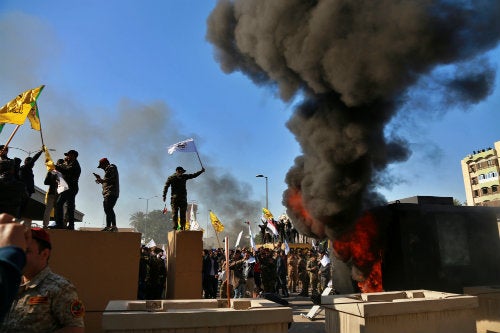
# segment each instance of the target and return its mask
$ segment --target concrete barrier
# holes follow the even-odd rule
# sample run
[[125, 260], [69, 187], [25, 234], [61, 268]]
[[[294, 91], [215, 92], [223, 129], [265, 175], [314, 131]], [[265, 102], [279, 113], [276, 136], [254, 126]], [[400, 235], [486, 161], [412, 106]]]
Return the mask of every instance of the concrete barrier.
[[230, 309], [224, 303], [217, 300], [203, 300], [159, 300], [153, 310], [147, 303], [149, 301], [110, 301], [102, 317], [103, 332], [117, 332], [124, 333], [128, 332], [141, 333], [153, 332], [158, 333], [172, 333], [176, 332], [191, 333], [207, 333], [211, 332], [224, 333], [236, 332], [241, 333], [251, 332], [268, 333], [287, 333], [289, 325], [293, 320], [292, 309], [267, 300], [257, 299], [232, 299], [232, 305]]
[[454, 294], [424, 290], [403, 291], [362, 294], [336, 295], [322, 296], [322, 303], [325, 308], [325, 318], [326, 332], [333, 333], [391, 333], [395, 332], [416, 333], [476, 333], [475, 310], [478, 306], [478, 300], [476, 296]]

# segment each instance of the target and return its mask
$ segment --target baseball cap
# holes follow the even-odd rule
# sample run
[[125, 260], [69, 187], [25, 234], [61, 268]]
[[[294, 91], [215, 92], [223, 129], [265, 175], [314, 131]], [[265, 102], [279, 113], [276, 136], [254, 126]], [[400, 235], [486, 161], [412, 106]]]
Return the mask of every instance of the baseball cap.
[[74, 157], [78, 157], [78, 155], [79, 155], [77, 151], [72, 149], [72, 150], [67, 151], [69, 152], [64, 153], [65, 156], [73, 154], [74, 155], [76, 156]]
[[35, 227], [31, 229], [32, 233], [32, 238], [45, 242], [48, 244], [50, 249], [51, 249], [51, 242], [49, 233], [44, 229], [43, 228]]
[[99, 168], [102, 164], [106, 163], [110, 163], [109, 162], [107, 158], [102, 158], [99, 160], [99, 164], [98, 166]]
[[187, 171], [183, 168], [184, 167], [179, 166], [176, 168], [176, 171], [185, 172]]

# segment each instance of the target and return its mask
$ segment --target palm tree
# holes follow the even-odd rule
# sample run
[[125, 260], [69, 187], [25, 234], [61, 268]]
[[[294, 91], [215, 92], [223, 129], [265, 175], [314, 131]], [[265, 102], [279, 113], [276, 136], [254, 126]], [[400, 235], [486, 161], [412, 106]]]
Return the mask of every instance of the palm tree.
[[129, 220], [129, 225], [142, 234], [142, 238], [144, 243], [148, 243], [152, 238], [156, 244], [167, 244], [167, 235], [171, 228], [171, 215], [169, 211], [165, 214], [160, 210], [153, 210], [146, 215], [144, 212], [137, 212], [132, 214]]

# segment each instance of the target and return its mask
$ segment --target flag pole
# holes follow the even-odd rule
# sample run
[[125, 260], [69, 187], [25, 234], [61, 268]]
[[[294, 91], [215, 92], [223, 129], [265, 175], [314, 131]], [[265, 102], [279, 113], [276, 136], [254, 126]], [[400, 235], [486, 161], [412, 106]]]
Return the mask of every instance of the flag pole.
[[227, 236], [225, 238], [225, 246], [226, 266], [226, 289], [228, 308], [232, 307], [231, 306], [231, 302], [230, 299], [231, 297], [229, 279], [229, 272], [230, 274], [229, 267], [229, 240]]
[[202, 163], [198, 152], [196, 148], [196, 153], [199, 161], [202, 168], [204, 168]]
[[219, 247], [220, 248], [222, 248], [218, 235], [218, 232], [216, 230], [214, 224], [213, 226], [213, 222], [212, 224], [214, 231], [214, 232], [216, 236]]
[[3, 154], [4, 150], [8, 147], [9, 144], [12, 140], [14, 136], [20, 127], [22, 125], [17, 125], [7, 141], [3, 149], [2, 150], [1, 152], [0, 150], [0, 155]]

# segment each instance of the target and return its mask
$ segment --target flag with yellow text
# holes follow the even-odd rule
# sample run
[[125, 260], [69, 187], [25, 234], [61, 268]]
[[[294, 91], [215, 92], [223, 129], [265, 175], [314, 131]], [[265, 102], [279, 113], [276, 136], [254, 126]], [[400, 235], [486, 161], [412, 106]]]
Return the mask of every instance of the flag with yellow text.
[[267, 208], [263, 208], [263, 210], [262, 208], [263, 214], [266, 219], [266, 220], [273, 219], [273, 215], [272, 214]]
[[31, 111], [35, 106], [38, 98], [44, 86], [43, 84], [42, 86], [24, 92], [0, 108], [0, 123], [7, 123], [19, 125], [22, 125]]
[[224, 230], [224, 226], [223, 225], [215, 214], [211, 210], [210, 212], [210, 219], [215, 231], [217, 232], [221, 232]]
[[41, 125], [39, 116], [37, 103], [35, 102], [30, 111], [29, 112], [27, 117], [30, 122], [32, 130], [33, 129], [39, 131], [41, 130]]

